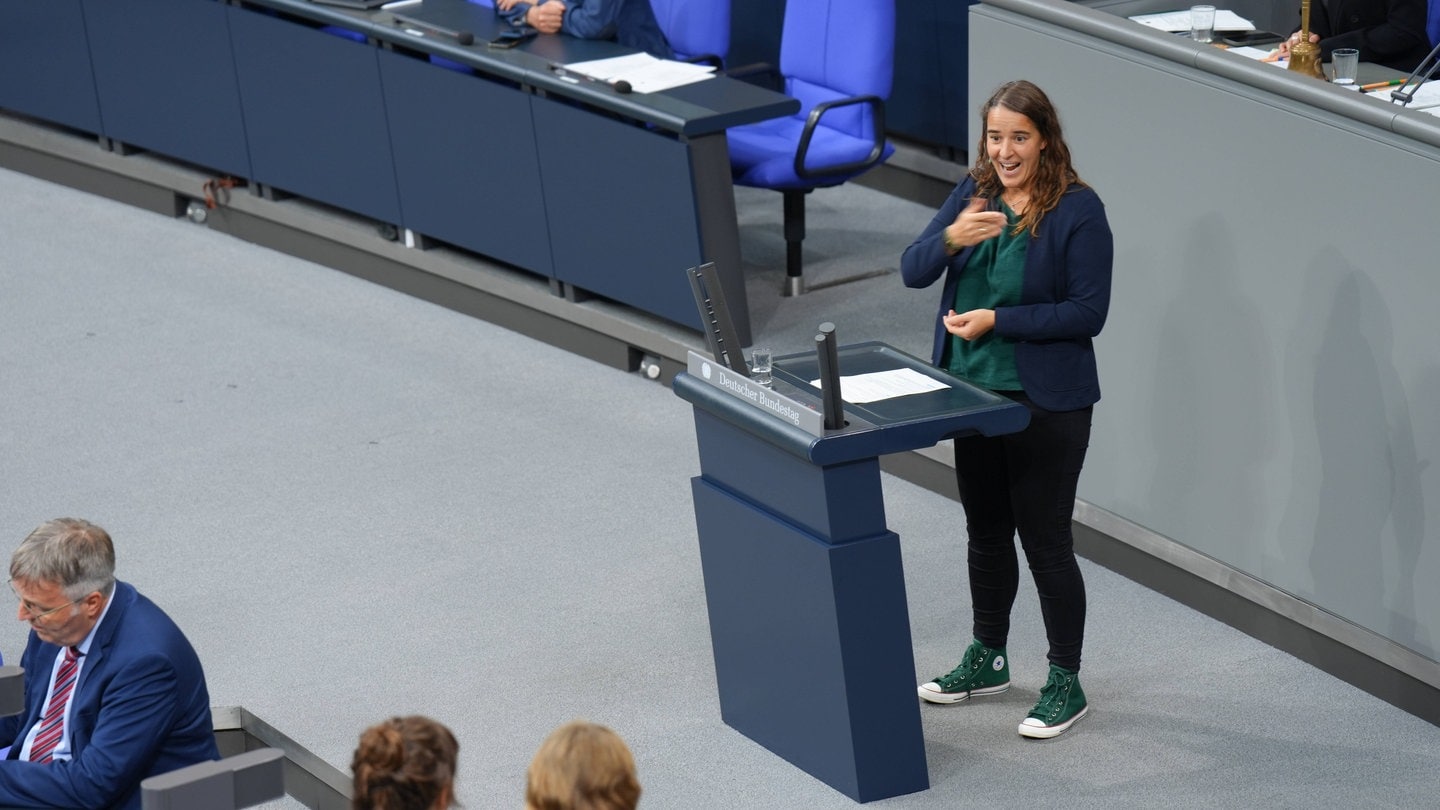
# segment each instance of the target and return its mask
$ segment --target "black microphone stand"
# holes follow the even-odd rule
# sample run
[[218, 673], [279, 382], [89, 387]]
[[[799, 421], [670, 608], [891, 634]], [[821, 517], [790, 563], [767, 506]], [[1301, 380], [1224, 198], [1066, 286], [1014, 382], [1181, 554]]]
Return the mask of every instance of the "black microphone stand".
[[1391, 93], [1392, 101], [1404, 106], [1411, 102], [1416, 91], [1423, 83], [1432, 79], [1440, 65], [1440, 43], [1436, 46], [1399, 87]]

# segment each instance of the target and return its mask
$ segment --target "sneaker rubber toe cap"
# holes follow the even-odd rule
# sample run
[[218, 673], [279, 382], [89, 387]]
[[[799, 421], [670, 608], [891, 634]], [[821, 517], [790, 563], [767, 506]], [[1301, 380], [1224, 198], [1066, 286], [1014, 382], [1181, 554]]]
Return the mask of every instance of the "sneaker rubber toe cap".
[[931, 681], [918, 686], [917, 691], [920, 698], [932, 703], [947, 704], [963, 701], [968, 697], [968, 693], [949, 694], [944, 692], [937, 682]]

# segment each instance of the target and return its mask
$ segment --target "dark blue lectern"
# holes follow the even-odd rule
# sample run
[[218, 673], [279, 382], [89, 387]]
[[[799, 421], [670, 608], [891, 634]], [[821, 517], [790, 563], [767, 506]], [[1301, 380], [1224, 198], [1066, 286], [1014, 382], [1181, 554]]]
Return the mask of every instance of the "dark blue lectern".
[[693, 404], [702, 474], [692, 484], [722, 717], [727, 724], [851, 798], [865, 802], [923, 790], [929, 787], [898, 535], [886, 529], [878, 456], [934, 445], [945, 438], [974, 433], [997, 435], [1020, 430], [1029, 422], [1024, 406], [950, 377], [918, 359], [883, 344], [866, 342], [838, 350], [840, 370], [846, 376], [908, 368], [944, 385], [938, 390], [858, 405], [845, 403], [846, 426], [836, 430], [806, 430], [815, 420], [788, 419], [796, 409], [820, 410], [820, 391], [808, 383], [821, 377], [814, 353], [776, 359], [773, 388], [766, 389], [697, 355], [674, 381], [675, 393]]

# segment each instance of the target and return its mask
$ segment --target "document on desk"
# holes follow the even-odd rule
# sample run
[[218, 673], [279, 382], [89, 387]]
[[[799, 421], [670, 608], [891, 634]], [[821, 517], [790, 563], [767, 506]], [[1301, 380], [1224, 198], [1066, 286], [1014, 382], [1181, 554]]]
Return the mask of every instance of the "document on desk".
[[[1137, 15], [1128, 18], [1133, 21], [1158, 30], [1175, 33], [1183, 32], [1187, 33], [1191, 30], [1189, 10]], [[1230, 10], [1216, 9], [1213, 30], [1218, 31], [1252, 31], [1257, 29], [1253, 22], [1242, 17]]]
[[[949, 386], [942, 382], [912, 369], [903, 368], [885, 371], [840, 377], [842, 398], [846, 401], [855, 404], [860, 404], [944, 389]], [[823, 388], [821, 380], [812, 380], [810, 384], [818, 388]]]
[[[1440, 81], [1431, 81], [1423, 84], [1415, 90], [1406, 108], [1423, 111], [1432, 115], [1440, 116]], [[1401, 88], [1397, 86], [1390, 86], [1366, 93], [1371, 97], [1386, 101], [1392, 101], [1392, 93]]]
[[1237, 46], [1229, 48], [1228, 52], [1258, 61], [1263, 63], [1275, 65], [1282, 68], [1288, 68], [1288, 60], [1280, 59], [1278, 49], [1272, 48], [1262, 48], [1250, 46]]
[[628, 82], [635, 93], [647, 93], [660, 91], [712, 78], [715, 74], [715, 67], [671, 60], [663, 60], [643, 52], [624, 56], [562, 65], [566, 72], [613, 84], [622, 80]]

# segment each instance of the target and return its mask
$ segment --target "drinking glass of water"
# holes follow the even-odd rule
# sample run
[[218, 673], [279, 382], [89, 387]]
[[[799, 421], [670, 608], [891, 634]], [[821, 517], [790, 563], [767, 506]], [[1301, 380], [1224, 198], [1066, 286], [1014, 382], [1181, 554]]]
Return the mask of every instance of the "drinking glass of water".
[[756, 384], [769, 387], [772, 383], [772, 351], [767, 348], [756, 347], [751, 351], [751, 378]]
[[1212, 5], [1193, 5], [1190, 9], [1191, 35], [1192, 40], [1199, 43], [1211, 43], [1213, 39], [1213, 32], [1216, 8]]

